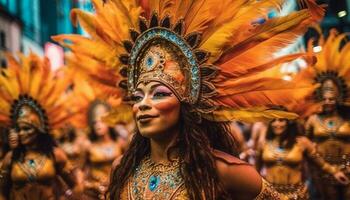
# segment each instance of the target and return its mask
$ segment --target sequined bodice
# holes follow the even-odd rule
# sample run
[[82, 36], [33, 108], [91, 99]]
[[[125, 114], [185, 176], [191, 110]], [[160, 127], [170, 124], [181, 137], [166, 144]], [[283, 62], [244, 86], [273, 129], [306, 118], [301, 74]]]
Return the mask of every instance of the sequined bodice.
[[350, 153], [350, 122], [344, 120], [340, 118], [336, 118], [333, 120], [323, 120], [320, 116], [316, 116], [315, 121], [313, 125], [313, 141], [317, 143], [317, 149], [318, 151], [326, 161], [332, 164], [343, 165], [341, 164], [349, 163]]
[[19, 162], [15, 161], [12, 166], [11, 174], [11, 178], [14, 183], [18, 184], [30, 182], [42, 182], [51, 181], [56, 175], [56, 171], [53, 160], [49, 158], [44, 155], [39, 155], [34, 159], [30, 159], [26, 160], [23, 162]]
[[332, 138], [336, 139], [345, 140], [350, 140], [350, 122], [342, 120], [343, 119], [327, 120], [323, 120], [318, 116], [316, 116], [316, 118], [314, 126], [314, 134], [313, 132], [314, 139], [319, 140]]
[[285, 165], [291, 167], [296, 167], [301, 165], [303, 158], [303, 151], [298, 145], [294, 145], [291, 149], [288, 149], [280, 148], [278, 144], [275, 144], [271, 142], [268, 142], [265, 146], [263, 150], [262, 158], [265, 164], [270, 165], [276, 165], [274, 164]]
[[176, 160], [166, 164], [157, 164], [151, 161], [149, 157], [146, 157], [140, 164], [136, 169], [134, 173], [128, 182], [127, 188], [124, 188], [122, 195], [122, 199], [135, 200], [173, 200], [188, 199], [187, 193], [180, 170], [180, 162]]

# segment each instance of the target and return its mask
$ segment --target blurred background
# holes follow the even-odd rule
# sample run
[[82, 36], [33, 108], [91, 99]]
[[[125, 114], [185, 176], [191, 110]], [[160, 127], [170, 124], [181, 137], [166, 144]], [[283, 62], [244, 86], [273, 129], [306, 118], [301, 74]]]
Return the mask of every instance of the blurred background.
[[[38, 54], [48, 56], [54, 69], [62, 65], [64, 61], [63, 58], [64, 50], [53, 42], [49, 36], [64, 33], [76, 33], [85, 34], [81, 28], [73, 26], [70, 21], [70, 10], [73, 8], [79, 8], [93, 12], [93, 6], [91, 0], [0, 0], [0, 51], [16, 52], [20, 51], [26, 54], [31, 50]], [[328, 4], [326, 16], [321, 24], [323, 30], [327, 35], [329, 28], [336, 28], [341, 32], [345, 32], [350, 31], [350, 0], [320, 0], [317, 2]], [[287, 48], [282, 50], [279, 54], [285, 54], [298, 51], [303, 50], [307, 39], [315, 36], [315, 32], [309, 31], [305, 36], [298, 39], [294, 44]], [[287, 4], [280, 14], [272, 10], [267, 18], [272, 18], [278, 15], [284, 15], [298, 8], [298, 4], [293, 0], [288, 0]], [[287, 74], [292, 73], [304, 66], [303, 62], [298, 60], [286, 66], [282, 66], [281, 70]], [[0, 66], [6, 66], [3, 55], [0, 52]], [[264, 19], [256, 21], [263, 24]], [[315, 51], [320, 51], [316, 47]]]

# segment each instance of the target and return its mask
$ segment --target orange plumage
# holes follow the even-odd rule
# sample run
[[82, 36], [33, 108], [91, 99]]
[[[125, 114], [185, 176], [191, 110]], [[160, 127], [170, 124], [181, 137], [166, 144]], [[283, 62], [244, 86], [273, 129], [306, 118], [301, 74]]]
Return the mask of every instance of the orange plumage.
[[[92, 0], [96, 10], [95, 14], [87, 13], [76, 9], [72, 11], [72, 19], [75, 24], [79, 23], [90, 35], [90, 39], [76, 35], [61, 35], [53, 37], [53, 39], [71, 49], [73, 53], [88, 57], [93, 63], [84, 69], [94, 79], [101, 83], [110, 81], [103, 77], [95, 77], [97, 72], [102, 74], [115, 73], [115, 81], [119, 82], [124, 80], [118, 74], [121, 69], [121, 62], [117, 59], [123, 54], [127, 54], [123, 44], [124, 40], [130, 40], [129, 30], [133, 29], [139, 32], [142, 25], [138, 21], [139, 16], [149, 20], [154, 12], [161, 19], [168, 15], [173, 25], [180, 20], [184, 21], [183, 35], [187, 37], [189, 33], [198, 32], [202, 36], [198, 48], [210, 52], [210, 56], [205, 64], [215, 66], [218, 70], [217, 75], [210, 80], [201, 80], [210, 83], [212, 88], [216, 88], [216, 95], [210, 98], [218, 108], [215, 117], [204, 114], [202, 116], [212, 120], [223, 121], [237, 119], [253, 119], [270, 118], [277, 115], [281, 116], [292, 117], [292, 115], [271, 110], [264, 112], [270, 104], [287, 104], [297, 100], [292, 91], [300, 86], [279, 79], [267, 77], [263, 78], [256, 75], [276, 65], [293, 60], [306, 54], [297, 54], [276, 58], [274, 53], [291, 43], [299, 36], [304, 33], [307, 27], [313, 23], [318, 21], [323, 17], [324, 11], [322, 7], [317, 5], [314, 0], [306, 0], [302, 3], [308, 7], [288, 15], [271, 19], [260, 25], [252, 23], [257, 19], [264, 18], [271, 9], [280, 10], [283, 6], [284, 0], [268, 0], [264, 1], [246, 0], [224, 0], [219, 3], [215, 0], [134, 0], [130, 1], [122, 0], [108, 0], [104, 4], [99, 0]], [[94, 65], [94, 59], [103, 64]]]

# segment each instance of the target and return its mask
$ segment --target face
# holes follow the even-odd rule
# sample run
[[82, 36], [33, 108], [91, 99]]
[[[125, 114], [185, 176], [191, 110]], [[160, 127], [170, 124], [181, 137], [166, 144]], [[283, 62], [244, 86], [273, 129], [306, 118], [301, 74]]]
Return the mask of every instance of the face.
[[285, 119], [276, 119], [271, 123], [272, 129], [275, 135], [281, 135], [286, 131], [287, 127], [287, 120]]
[[106, 116], [108, 113], [108, 109], [105, 105], [101, 104], [98, 104], [94, 109], [94, 118], [93, 125], [95, 132], [98, 136], [102, 136], [108, 133], [109, 128], [107, 124], [102, 121], [102, 118]]
[[134, 102], [133, 109], [134, 116], [136, 120], [136, 124], [139, 131], [144, 137], [152, 138], [156, 137], [160, 137], [169, 130], [173, 128], [177, 127], [179, 121], [180, 109], [180, 102], [170, 89], [162, 84], [155, 82], [150, 82], [147, 84], [140, 83], [137, 88], [135, 93], [133, 95]]
[[323, 111], [329, 113], [334, 111], [336, 107], [336, 93], [333, 91], [325, 91], [324, 90], [322, 103], [323, 107]]
[[25, 123], [19, 123], [18, 125], [19, 129], [18, 131], [19, 135], [19, 139], [22, 145], [28, 145], [33, 144], [38, 136], [38, 132], [36, 130], [32, 125]]

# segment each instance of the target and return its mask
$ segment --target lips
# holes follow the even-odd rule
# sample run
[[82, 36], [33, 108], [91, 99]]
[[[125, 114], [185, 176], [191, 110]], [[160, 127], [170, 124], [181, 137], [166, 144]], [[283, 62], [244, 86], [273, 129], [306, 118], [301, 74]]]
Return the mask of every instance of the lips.
[[153, 119], [157, 117], [157, 116], [150, 115], [146, 114], [142, 115], [140, 115], [137, 117], [137, 121], [138, 121], [142, 123], [144, 123], [148, 122]]

